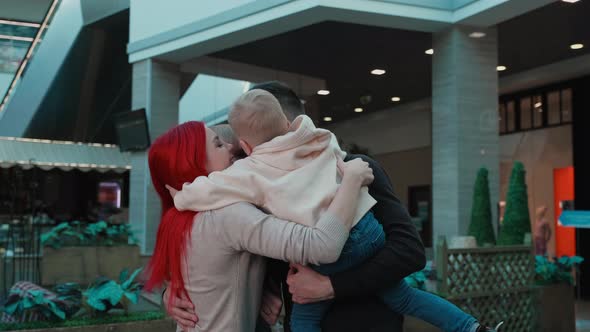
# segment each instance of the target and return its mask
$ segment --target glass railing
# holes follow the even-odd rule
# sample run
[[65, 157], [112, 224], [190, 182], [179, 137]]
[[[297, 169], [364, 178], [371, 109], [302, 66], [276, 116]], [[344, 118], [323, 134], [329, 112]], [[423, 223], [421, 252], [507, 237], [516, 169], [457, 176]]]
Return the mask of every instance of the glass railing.
[[16, 74], [30, 47], [41, 24], [20, 22], [4, 20], [0, 20], [0, 95], [3, 100], [15, 78]]
[[46, 15], [43, 21], [39, 23], [31, 22], [24, 22], [16, 20], [0, 19], [0, 116], [9, 101], [10, 97], [16, 89], [20, 80], [24, 74], [27, 66], [39, 45], [59, 4], [59, 0], [54, 0], [49, 3]]

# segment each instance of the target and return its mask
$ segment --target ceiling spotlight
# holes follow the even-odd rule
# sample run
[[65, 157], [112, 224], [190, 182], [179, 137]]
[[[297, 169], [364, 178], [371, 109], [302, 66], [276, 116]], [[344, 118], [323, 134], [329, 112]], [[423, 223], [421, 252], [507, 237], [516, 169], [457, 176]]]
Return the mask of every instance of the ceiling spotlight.
[[359, 113], [363, 112], [364, 111], [363, 108], [357, 107], [359, 108], [355, 108], [354, 111], [354, 112]]
[[577, 43], [570, 45], [570, 48], [574, 50], [582, 49], [584, 46], [584, 45], [580, 43]]
[[399, 97], [393, 97], [390, 99], [394, 102], [398, 102], [402, 99]]
[[534, 108], [540, 108], [542, 106], [542, 102], [537, 102], [534, 104]]
[[434, 50], [432, 48], [427, 50], [426, 49], [425, 54], [432, 55], [434, 54]]
[[474, 38], [482, 38], [486, 36], [486, 33], [477, 31], [471, 33], [470, 32], [469, 37]]
[[328, 90], [320, 90], [316, 93], [319, 95], [326, 96], [324, 95], [329, 95], [330, 93], [330, 91]]
[[386, 72], [385, 70], [381, 69], [373, 69], [371, 72], [371, 74], [379, 76], [385, 74]]
[[332, 121], [332, 117], [325, 117], [322, 119], [326, 122], [328, 122]]
[[506, 66], [500, 65], [498, 66], [497, 67], [497, 71], [504, 71], [508, 68]]
[[561, 0], [564, 2], [571, 3], [575, 3], [579, 1], [580, 0]]

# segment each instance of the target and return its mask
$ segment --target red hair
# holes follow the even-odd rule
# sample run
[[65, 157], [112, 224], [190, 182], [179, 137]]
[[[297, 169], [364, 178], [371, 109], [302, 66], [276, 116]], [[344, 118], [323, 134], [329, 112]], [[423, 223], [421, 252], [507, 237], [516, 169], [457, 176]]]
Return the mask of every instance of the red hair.
[[182, 273], [183, 263], [185, 258], [193, 223], [197, 212], [187, 211], [178, 211], [174, 206], [173, 200], [165, 186], [169, 185], [179, 190], [185, 182], [192, 182], [196, 177], [209, 175], [205, 169], [206, 155], [206, 140], [205, 125], [201, 122], [192, 121], [178, 125], [156, 139], [149, 150], [148, 160], [153, 185], [160, 198], [162, 207], [162, 214], [153, 255], [148, 265], [147, 272], [148, 279], [145, 286], [146, 290], [150, 291], [168, 281], [170, 299], [167, 305], [171, 306], [174, 298], [184, 295], [189, 300], [188, 294], [184, 286], [184, 279]]

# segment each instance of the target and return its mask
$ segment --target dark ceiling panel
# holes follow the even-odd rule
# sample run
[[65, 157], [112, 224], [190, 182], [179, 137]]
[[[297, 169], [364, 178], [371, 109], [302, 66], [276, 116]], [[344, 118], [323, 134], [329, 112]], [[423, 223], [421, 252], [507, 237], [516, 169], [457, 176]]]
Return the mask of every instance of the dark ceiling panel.
[[[501, 73], [502, 76], [507, 75], [571, 58], [577, 56], [590, 53], [590, 1], [582, 0], [576, 3], [566, 3], [560, 1], [504, 22], [499, 25], [499, 63], [508, 67], [507, 71]], [[586, 46], [580, 50], [572, 50], [568, 47], [574, 43], [582, 43]]]
[[[355, 107], [363, 107], [366, 113], [392, 107], [391, 96], [400, 96], [405, 103], [431, 96], [431, 57], [423, 53], [432, 46], [432, 34], [336, 22], [323, 22], [314, 25], [219, 52], [212, 56], [229, 60], [326, 79], [330, 95], [310, 97], [318, 100], [321, 116], [331, 116], [336, 121], [362, 115], [353, 112]], [[557, 2], [502, 23], [498, 27], [499, 49], [499, 63], [509, 68], [500, 75], [507, 75], [581, 55], [590, 53], [590, 0], [582, 0], [574, 4]], [[385, 69], [387, 73], [382, 76], [375, 76], [368, 73], [375, 68]], [[586, 48], [575, 51], [568, 48], [571, 43], [584, 43]], [[363, 106], [360, 98], [365, 95], [371, 96], [371, 102]]]
[[[392, 106], [391, 97], [400, 96], [404, 102], [419, 99], [430, 95], [431, 58], [423, 52], [431, 46], [431, 34], [421, 32], [407, 31], [335, 22], [322, 22], [308, 27], [219, 52], [212, 56], [221, 58], [326, 79], [328, 88], [332, 93], [328, 96], [317, 96], [323, 115], [331, 115], [336, 121], [358, 115], [352, 111], [356, 107], [362, 107], [368, 112], [382, 109]], [[370, 71], [375, 68], [385, 69], [387, 74], [380, 76], [371, 75]], [[361, 103], [361, 96], [371, 96], [371, 102], [367, 104]]]

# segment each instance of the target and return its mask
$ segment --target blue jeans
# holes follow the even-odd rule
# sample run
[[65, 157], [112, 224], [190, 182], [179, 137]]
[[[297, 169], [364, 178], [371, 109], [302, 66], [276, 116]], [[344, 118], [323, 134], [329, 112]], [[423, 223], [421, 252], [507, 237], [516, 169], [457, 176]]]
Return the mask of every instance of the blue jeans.
[[[449, 302], [432, 294], [411, 287], [403, 280], [395, 285], [383, 291], [379, 294], [384, 303], [392, 310], [401, 314], [413, 316], [428, 322], [446, 332], [475, 332], [478, 325], [477, 320]], [[352, 229], [348, 239], [338, 260], [333, 263], [312, 267], [318, 272], [324, 275], [331, 275], [357, 266], [372, 256], [385, 245], [385, 235], [382, 227], [372, 213], [368, 212]], [[291, 328], [293, 332], [321, 332], [321, 322], [333, 301], [323, 301], [304, 305], [294, 304], [291, 316]]]

